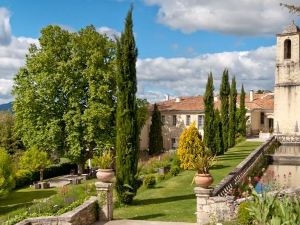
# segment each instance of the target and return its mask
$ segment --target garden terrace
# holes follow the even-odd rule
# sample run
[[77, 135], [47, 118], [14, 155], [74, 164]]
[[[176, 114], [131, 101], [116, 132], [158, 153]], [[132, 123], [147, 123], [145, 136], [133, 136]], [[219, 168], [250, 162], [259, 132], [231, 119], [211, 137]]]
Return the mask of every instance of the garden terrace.
[[[196, 207], [196, 200], [194, 192], [194, 185], [191, 184], [196, 171], [183, 171], [178, 176], [172, 177], [170, 179], [159, 182], [154, 188], [150, 189], [140, 188], [133, 202], [133, 205], [127, 206], [116, 206], [114, 212], [114, 217], [118, 219], [152, 220], [167, 221], [195, 222], [196, 218], [195, 213]], [[218, 184], [227, 174], [231, 171], [255, 149], [262, 143], [260, 142], [249, 142], [245, 141], [228, 150], [224, 155], [218, 156], [218, 160], [215, 166], [210, 171], [214, 178], [214, 185]]]

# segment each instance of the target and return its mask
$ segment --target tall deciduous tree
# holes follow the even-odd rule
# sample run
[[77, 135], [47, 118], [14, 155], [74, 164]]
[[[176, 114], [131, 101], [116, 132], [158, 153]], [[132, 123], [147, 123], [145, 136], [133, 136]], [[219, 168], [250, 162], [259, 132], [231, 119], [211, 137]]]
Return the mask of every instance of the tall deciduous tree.
[[222, 124], [220, 116], [220, 113], [218, 109], [216, 109], [214, 113], [215, 117], [214, 118], [214, 129], [215, 139], [214, 137], [215, 145], [215, 151], [212, 153], [219, 155], [224, 154], [223, 136], [222, 135]]
[[296, 13], [300, 14], [300, 6], [298, 5], [294, 5], [290, 4], [280, 3], [280, 5], [287, 8], [290, 12], [291, 13]]
[[242, 85], [240, 97], [240, 102], [239, 117], [238, 130], [241, 136], [246, 137], [246, 116], [245, 99], [245, 95], [244, 86]]
[[214, 139], [215, 135], [214, 126], [214, 93], [213, 76], [211, 72], [208, 76], [207, 84], [206, 85], [206, 89], [204, 97], [205, 110], [204, 127], [204, 144], [213, 152], [214, 152], [215, 144]]
[[13, 173], [14, 169], [12, 161], [9, 154], [7, 153], [5, 149], [1, 148], [0, 149], [0, 198], [5, 197], [11, 189], [12, 190], [15, 186], [14, 175]]
[[13, 126], [14, 128], [14, 118], [13, 114], [9, 111], [3, 111], [1, 112], [0, 113], [0, 147], [2, 147], [6, 150], [11, 154], [12, 154], [18, 149], [22, 148], [22, 143], [20, 140], [16, 135]]
[[226, 152], [228, 149], [228, 141], [229, 121], [229, 101], [230, 87], [228, 75], [228, 71], [226, 68], [223, 73], [222, 78], [220, 89], [221, 108], [221, 112], [222, 130], [223, 137], [224, 151]]
[[89, 26], [77, 32], [69, 32], [57, 26], [48, 26], [42, 30], [38, 45], [32, 45], [26, 58], [25, 67], [21, 68], [16, 76], [13, 92], [15, 99], [13, 107], [15, 114], [15, 123], [18, 133], [25, 145], [30, 148], [34, 146], [49, 152], [59, 152], [67, 156], [80, 165], [84, 165], [88, 153], [85, 149], [101, 148], [114, 143], [114, 99], [115, 89], [113, 76], [114, 68], [115, 47], [113, 42], [106, 37], [99, 34], [93, 26]]
[[118, 197], [120, 201], [127, 204], [131, 202], [136, 193], [137, 187], [137, 170], [139, 145], [138, 140], [139, 133], [138, 132], [137, 114], [136, 93], [137, 89], [136, 72], [137, 49], [136, 46], [133, 32], [132, 7], [128, 12], [125, 22], [125, 28], [119, 40], [117, 40], [117, 104], [116, 127], [116, 188]]
[[151, 155], [162, 151], [163, 150], [163, 146], [162, 127], [161, 114], [156, 104], [154, 104], [154, 107], [151, 120], [151, 123], [149, 135], [149, 154]]
[[228, 143], [229, 147], [233, 147], [235, 144], [235, 138], [237, 130], [236, 125], [236, 104], [237, 98], [236, 81], [234, 76], [232, 79], [232, 81], [230, 91], [230, 101], [229, 120], [229, 136]]

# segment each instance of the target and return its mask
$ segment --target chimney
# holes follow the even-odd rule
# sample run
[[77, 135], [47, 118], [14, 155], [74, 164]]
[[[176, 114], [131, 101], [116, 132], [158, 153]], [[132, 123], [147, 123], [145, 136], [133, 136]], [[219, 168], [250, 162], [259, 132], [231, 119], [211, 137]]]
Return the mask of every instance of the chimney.
[[217, 102], [219, 98], [217, 97], [219, 96], [214, 96], [214, 102]]
[[178, 97], [176, 97], [175, 102], [178, 103], [180, 102], [180, 98]]
[[166, 101], [170, 100], [170, 95], [168, 94], [165, 95], [166, 98], [165, 99]]
[[249, 99], [251, 103], [254, 99], [254, 92], [255, 91], [251, 90], [250, 91]]

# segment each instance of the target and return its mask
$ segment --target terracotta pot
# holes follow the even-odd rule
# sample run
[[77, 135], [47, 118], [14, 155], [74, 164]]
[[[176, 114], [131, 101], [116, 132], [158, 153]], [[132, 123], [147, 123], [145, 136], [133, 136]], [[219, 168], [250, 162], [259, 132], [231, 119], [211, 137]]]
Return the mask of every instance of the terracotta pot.
[[114, 178], [114, 170], [112, 169], [98, 169], [96, 175], [98, 180], [99, 180], [105, 183], [111, 183], [113, 178]]
[[209, 174], [196, 174], [194, 178], [194, 183], [195, 181], [196, 186], [204, 188], [208, 188], [213, 182], [213, 177]]

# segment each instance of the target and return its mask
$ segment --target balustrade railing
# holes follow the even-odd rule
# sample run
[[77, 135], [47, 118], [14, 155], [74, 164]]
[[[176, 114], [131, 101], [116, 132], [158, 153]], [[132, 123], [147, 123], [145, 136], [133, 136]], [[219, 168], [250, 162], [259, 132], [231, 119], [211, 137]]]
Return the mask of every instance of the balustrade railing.
[[231, 193], [234, 187], [242, 181], [256, 164], [256, 163], [276, 140], [275, 136], [273, 136], [251, 153], [250, 153], [248, 157], [244, 160], [217, 185], [214, 189], [212, 193], [213, 196], [225, 196], [230, 193]]
[[276, 141], [277, 139], [280, 143], [285, 144], [287, 144], [291, 143], [300, 144], [300, 136], [298, 135], [288, 135], [290, 136], [284, 135], [275, 135]]

